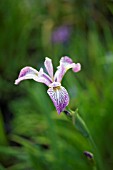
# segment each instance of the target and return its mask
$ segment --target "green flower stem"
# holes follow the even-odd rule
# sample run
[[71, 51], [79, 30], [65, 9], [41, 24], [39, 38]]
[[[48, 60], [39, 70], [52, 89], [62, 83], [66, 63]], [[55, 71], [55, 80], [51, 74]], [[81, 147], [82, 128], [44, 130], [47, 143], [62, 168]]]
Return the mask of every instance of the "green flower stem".
[[101, 157], [100, 158], [100, 153], [99, 153], [96, 145], [91, 135], [91, 133], [88, 138], [88, 140], [92, 148], [93, 154], [94, 152], [95, 157], [99, 170], [104, 170], [104, 169]]
[[84, 121], [80, 116], [78, 113], [78, 108], [76, 111], [68, 110], [70, 111], [65, 110], [64, 112], [67, 117], [70, 121], [72, 121], [73, 124], [78, 131], [86, 138], [87, 138], [88, 141], [92, 148], [92, 150], [94, 154], [95, 159], [93, 161], [93, 170], [97, 170], [97, 166], [98, 168], [98, 170], [102, 170], [104, 169], [103, 166], [101, 158], [95, 143], [89, 131], [89, 130]]

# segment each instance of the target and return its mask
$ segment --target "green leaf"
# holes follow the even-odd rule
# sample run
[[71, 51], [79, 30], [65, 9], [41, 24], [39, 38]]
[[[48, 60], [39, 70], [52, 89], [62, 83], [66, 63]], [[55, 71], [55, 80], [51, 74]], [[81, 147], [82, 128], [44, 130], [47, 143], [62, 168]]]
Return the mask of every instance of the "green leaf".
[[[75, 113], [73, 117], [74, 120], [75, 118], [74, 122], [73, 122], [76, 128], [84, 137], [88, 138], [90, 136], [89, 131], [85, 123], [78, 113], [77, 114], [75, 110]], [[74, 118], [74, 116], [75, 116], [75, 117]]]

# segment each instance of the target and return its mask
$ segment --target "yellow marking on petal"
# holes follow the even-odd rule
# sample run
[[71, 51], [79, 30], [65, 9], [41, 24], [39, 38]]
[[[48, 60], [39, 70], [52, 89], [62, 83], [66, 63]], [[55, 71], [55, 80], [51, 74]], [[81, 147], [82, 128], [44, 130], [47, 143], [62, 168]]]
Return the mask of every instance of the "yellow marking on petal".
[[38, 76], [38, 73], [35, 73], [36, 76]]
[[58, 87], [53, 87], [54, 90], [57, 91], [55, 90], [60, 90], [60, 86], [56, 86]]

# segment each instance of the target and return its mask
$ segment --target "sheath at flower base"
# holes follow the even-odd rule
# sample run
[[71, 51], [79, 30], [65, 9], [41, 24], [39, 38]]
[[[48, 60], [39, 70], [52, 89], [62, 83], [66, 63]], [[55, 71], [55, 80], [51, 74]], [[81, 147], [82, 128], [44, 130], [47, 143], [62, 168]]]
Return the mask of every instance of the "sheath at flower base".
[[53, 72], [53, 65], [51, 59], [50, 60], [47, 56], [45, 59], [45, 60], [44, 64], [48, 74], [46, 74], [43, 70], [43, 68], [39, 68], [41, 69], [38, 71], [35, 69], [29, 66], [27, 66], [22, 69], [21, 70], [18, 79], [14, 81], [16, 85], [20, 83], [22, 80], [31, 79], [35, 80], [37, 82], [44, 83], [48, 88], [47, 92], [54, 104], [59, 115], [62, 111], [64, 111], [66, 107], [69, 103], [69, 96], [67, 91], [62, 85], [61, 87], [61, 82], [64, 75], [68, 69], [73, 68], [71, 69], [75, 72], [77, 72], [81, 70], [81, 66], [80, 63], [74, 64], [76, 63], [73, 63], [72, 59], [66, 56], [65, 56], [60, 59], [60, 64], [57, 68], [57, 70], [54, 75]]

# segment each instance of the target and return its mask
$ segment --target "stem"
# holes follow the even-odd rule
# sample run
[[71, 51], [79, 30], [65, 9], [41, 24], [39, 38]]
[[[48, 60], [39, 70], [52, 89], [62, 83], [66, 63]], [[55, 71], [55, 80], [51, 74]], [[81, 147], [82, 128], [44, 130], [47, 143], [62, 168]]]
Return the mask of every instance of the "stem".
[[94, 153], [96, 161], [98, 164], [97, 163], [99, 170], [104, 170], [104, 169], [101, 157], [100, 158], [100, 154], [94, 141], [91, 135], [91, 133], [88, 138], [88, 140], [90, 144], [92, 147], [92, 149]]
[[96, 165], [97, 165], [98, 165], [98, 169], [100, 170], [104, 170], [104, 169], [101, 157], [100, 158], [100, 153], [99, 153], [96, 145], [91, 135], [89, 130], [84, 121], [80, 116], [78, 113], [78, 110], [74, 111], [76, 112], [69, 110], [70, 111], [65, 110], [64, 112], [66, 116], [67, 116], [69, 120], [71, 120], [76, 129], [86, 138], [87, 138], [87, 139], [90, 144], [92, 148], [92, 150], [95, 156], [96, 162], [97, 162], [96, 164], [95, 166], [95, 162], [94, 160], [93, 170], [97, 170], [97, 169]]

